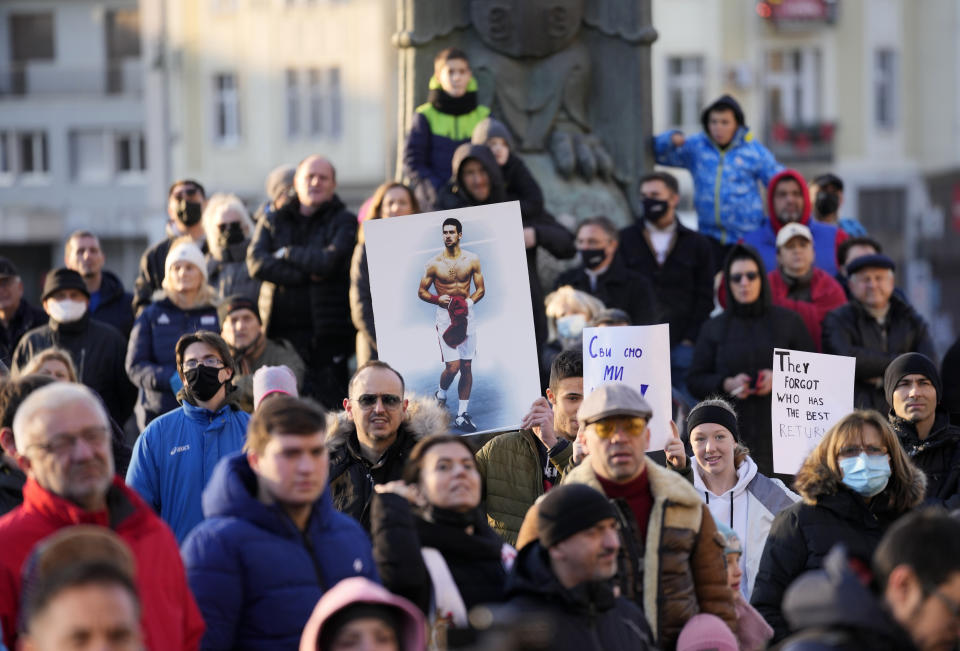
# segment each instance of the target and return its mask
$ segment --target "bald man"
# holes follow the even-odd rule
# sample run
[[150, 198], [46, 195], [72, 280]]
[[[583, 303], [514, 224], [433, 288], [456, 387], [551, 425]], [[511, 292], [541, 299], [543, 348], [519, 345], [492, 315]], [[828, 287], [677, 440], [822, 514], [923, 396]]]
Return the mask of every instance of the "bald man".
[[347, 391], [348, 372], [346, 363], [354, 348], [354, 333], [349, 310], [349, 266], [357, 230], [356, 216], [348, 211], [336, 193], [336, 171], [332, 163], [322, 156], [314, 155], [303, 160], [297, 167], [294, 177], [295, 197], [259, 222], [248, 251], [247, 266], [251, 275], [263, 281], [259, 305], [267, 336], [272, 339], [286, 339], [294, 345], [307, 366], [304, 393], [316, 398], [328, 408], [336, 408]]

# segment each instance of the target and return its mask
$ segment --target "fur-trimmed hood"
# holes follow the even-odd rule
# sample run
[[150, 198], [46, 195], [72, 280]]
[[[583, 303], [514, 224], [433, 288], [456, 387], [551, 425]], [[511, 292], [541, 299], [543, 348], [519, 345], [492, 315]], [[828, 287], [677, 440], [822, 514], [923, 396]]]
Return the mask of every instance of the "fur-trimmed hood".
[[[409, 403], [406, 415], [399, 428], [411, 434], [413, 439], [417, 440], [432, 434], [443, 434], [449, 431], [450, 420], [449, 413], [432, 398], [414, 396], [409, 398]], [[328, 414], [328, 432], [327, 443], [331, 450], [336, 450], [344, 445], [348, 436], [356, 432], [356, 426], [346, 410]]]
[[[804, 503], [815, 506], [820, 498], [834, 495], [844, 489], [842, 482], [827, 466], [819, 464], [805, 464], [797, 472], [793, 488], [802, 498]], [[906, 480], [908, 499], [908, 509], [918, 506], [924, 500], [927, 479], [924, 473], [912, 463], [908, 463]], [[881, 495], [887, 494], [886, 489]]]

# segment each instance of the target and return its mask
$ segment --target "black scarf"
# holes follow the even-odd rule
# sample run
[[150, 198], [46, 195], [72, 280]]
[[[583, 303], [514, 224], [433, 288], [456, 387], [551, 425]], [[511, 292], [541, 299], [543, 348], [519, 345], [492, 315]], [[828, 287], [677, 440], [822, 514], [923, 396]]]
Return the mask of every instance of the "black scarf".
[[431, 88], [428, 94], [428, 101], [434, 108], [443, 113], [451, 115], [463, 115], [469, 113], [477, 108], [478, 104], [477, 95], [477, 91], [468, 91], [461, 97], [453, 97], [449, 95], [441, 88]]

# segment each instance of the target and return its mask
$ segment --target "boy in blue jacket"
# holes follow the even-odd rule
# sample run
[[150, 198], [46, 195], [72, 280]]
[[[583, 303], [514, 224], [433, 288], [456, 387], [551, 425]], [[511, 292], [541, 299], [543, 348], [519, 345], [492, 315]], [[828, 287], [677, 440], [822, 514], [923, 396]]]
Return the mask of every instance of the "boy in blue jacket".
[[694, 205], [698, 215], [698, 231], [710, 237], [714, 247], [714, 261], [721, 264], [729, 247], [765, 222], [759, 183], [766, 187], [772, 178], [783, 169], [768, 149], [755, 140], [745, 123], [742, 108], [732, 96], [724, 95], [707, 107], [700, 116], [704, 131], [686, 138], [682, 132], [673, 130], [655, 136], [654, 145], [655, 159], [658, 164], [687, 168], [694, 180]]
[[417, 108], [411, 127], [407, 135], [403, 155], [404, 173], [414, 188], [421, 207], [428, 211], [434, 205], [437, 192], [451, 179], [453, 155], [458, 146], [469, 141], [476, 125], [490, 114], [490, 108], [478, 104], [476, 80], [473, 76], [466, 53], [456, 48], [446, 48], [437, 54], [434, 61], [434, 76], [430, 79], [428, 101]]

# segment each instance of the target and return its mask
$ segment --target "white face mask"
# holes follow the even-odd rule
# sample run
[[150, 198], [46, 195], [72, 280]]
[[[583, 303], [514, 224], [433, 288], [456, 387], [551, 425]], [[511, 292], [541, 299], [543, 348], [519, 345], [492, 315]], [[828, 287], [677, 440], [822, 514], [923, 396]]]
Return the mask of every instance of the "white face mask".
[[50, 318], [59, 323], [69, 323], [77, 321], [83, 316], [87, 308], [86, 302], [68, 299], [56, 300], [51, 299], [47, 301], [45, 306]]

